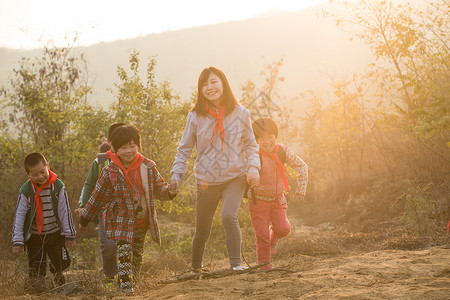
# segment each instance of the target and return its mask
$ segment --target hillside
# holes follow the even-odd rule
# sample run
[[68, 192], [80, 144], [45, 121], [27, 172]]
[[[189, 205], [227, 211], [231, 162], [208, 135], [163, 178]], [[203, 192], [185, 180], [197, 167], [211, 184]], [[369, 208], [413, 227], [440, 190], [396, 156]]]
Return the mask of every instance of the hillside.
[[[86, 53], [94, 92], [90, 102], [107, 105], [112, 102], [111, 94], [106, 90], [113, 88], [113, 83], [117, 81], [116, 70], [117, 65], [128, 66], [129, 49], [137, 49], [141, 54], [141, 59], [156, 55], [158, 65], [156, 70], [157, 80], [168, 80], [183, 99], [188, 99], [194, 90], [198, 75], [203, 68], [212, 65], [222, 68], [226, 74], [236, 94], [240, 96], [240, 88], [248, 79], [258, 83], [261, 79], [259, 73], [264, 65], [284, 57], [284, 65], [281, 71], [286, 81], [280, 85], [279, 94], [289, 100], [310, 89], [317, 90], [327, 89], [328, 76], [349, 77], [355, 72], [361, 71], [373, 59], [368, 48], [360, 42], [350, 41], [348, 35], [336, 28], [333, 20], [322, 17], [320, 10], [330, 8], [328, 4], [294, 12], [287, 12], [264, 15], [250, 19], [156, 34], [132, 39], [99, 44], [88, 47], [81, 47], [76, 50]], [[37, 56], [40, 51], [15, 51], [7, 49], [0, 49], [0, 84], [4, 85], [16, 61], [22, 56]]]

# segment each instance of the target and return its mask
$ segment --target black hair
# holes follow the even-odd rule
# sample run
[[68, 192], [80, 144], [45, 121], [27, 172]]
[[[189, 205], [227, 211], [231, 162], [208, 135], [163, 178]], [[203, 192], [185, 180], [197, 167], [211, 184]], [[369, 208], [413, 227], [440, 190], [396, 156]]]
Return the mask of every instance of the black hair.
[[116, 122], [112, 124], [111, 124], [108, 130], [108, 134], [107, 138], [109, 142], [111, 137], [111, 136], [114, 130], [119, 127], [127, 124], [120, 122]]
[[113, 132], [111, 136], [111, 145], [115, 152], [121, 147], [131, 142], [132, 140], [137, 145], [139, 150], [141, 149], [141, 138], [139, 129], [134, 125], [122, 125], [124, 126], [117, 127]]
[[105, 142], [103, 143], [99, 146], [98, 153], [104, 153], [111, 149], [111, 145], [109, 143]]
[[239, 104], [235, 96], [225, 75], [221, 70], [216, 67], [210, 67], [204, 69], [199, 76], [197, 90], [196, 101], [190, 111], [194, 111], [199, 114], [204, 116], [208, 114], [205, 108], [205, 101], [207, 101], [202, 92], [203, 85], [208, 79], [210, 74], [213, 73], [219, 77], [222, 82], [223, 90], [222, 99], [223, 97], [223, 104], [225, 107], [225, 115], [227, 115], [233, 111]]
[[24, 160], [24, 167], [28, 175], [30, 168], [35, 166], [42, 162], [45, 166], [46, 165], [48, 164], [46, 159], [45, 158], [42, 154], [37, 152], [34, 152], [27, 155]]
[[276, 138], [278, 135], [278, 128], [275, 122], [272, 118], [268, 117], [264, 117], [256, 120], [252, 123], [252, 126], [255, 137], [257, 139], [261, 137], [263, 132], [265, 132], [268, 134], [273, 134]]

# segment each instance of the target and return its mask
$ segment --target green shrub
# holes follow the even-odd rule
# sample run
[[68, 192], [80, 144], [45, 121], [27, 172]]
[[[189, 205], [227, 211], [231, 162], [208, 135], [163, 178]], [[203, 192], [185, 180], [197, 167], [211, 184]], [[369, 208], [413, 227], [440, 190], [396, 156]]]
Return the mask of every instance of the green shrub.
[[408, 188], [408, 194], [405, 196], [406, 200], [404, 212], [402, 218], [402, 222], [404, 223], [408, 230], [412, 231], [415, 234], [421, 235], [429, 233], [433, 229], [435, 228], [437, 220], [433, 217], [435, 210], [435, 204], [433, 200], [428, 198], [427, 191], [430, 188], [431, 184], [427, 184], [426, 186], [417, 185], [417, 186]]

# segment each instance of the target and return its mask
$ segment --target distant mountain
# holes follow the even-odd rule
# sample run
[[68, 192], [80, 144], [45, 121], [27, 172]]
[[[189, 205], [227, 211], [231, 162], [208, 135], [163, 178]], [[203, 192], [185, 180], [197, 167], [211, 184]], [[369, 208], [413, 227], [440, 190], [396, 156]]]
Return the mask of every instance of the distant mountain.
[[[334, 20], [322, 17], [319, 11], [330, 4], [326, 4], [294, 12], [282, 12], [270, 13], [242, 21], [236, 21], [150, 35], [132, 39], [98, 44], [87, 47], [81, 47], [77, 50], [84, 52], [88, 58], [90, 75], [93, 80], [94, 94], [91, 98], [91, 102], [106, 106], [112, 102], [112, 96], [108, 91], [118, 79], [116, 72], [117, 65], [128, 67], [129, 49], [137, 49], [141, 54], [141, 61], [145, 63], [146, 58], [156, 55], [158, 65], [156, 69], [157, 80], [165, 79], [171, 82], [175, 90], [179, 92], [183, 99], [188, 99], [194, 90], [198, 76], [203, 68], [209, 66], [217, 66], [225, 72], [237, 97], [241, 95], [241, 87], [248, 79], [260, 84], [262, 79], [259, 74], [264, 65], [284, 57], [284, 65], [280, 71], [286, 80], [279, 86], [279, 94], [285, 97], [299, 109], [304, 109], [303, 104], [293, 98], [307, 90], [328, 90], [329, 74], [344, 78], [362, 70], [373, 58], [367, 46], [358, 41], [350, 41], [349, 36], [335, 27]], [[39, 50], [24, 51], [0, 49], [0, 84], [4, 85], [13, 67], [21, 56], [34, 56], [39, 54]]]

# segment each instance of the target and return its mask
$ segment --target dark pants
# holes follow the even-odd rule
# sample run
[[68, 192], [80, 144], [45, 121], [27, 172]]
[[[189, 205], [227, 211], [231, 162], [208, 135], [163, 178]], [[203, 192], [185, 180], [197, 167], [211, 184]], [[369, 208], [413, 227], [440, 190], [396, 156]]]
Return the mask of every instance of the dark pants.
[[47, 255], [50, 261], [49, 265], [50, 271], [55, 277], [55, 283], [58, 285], [64, 284], [65, 281], [61, 271], [67, 268], [70, 264], [69, 254], [64, 246], [65, 242], [64, 236], [61, 236], [59, 232], [40, 236], [36, 234], [32, 234], [30, 238], [26, 243], [27, 253], [28, 253], [29, 273], [29, 278], [32, 280], [40, 280], [46, 275], [47, 263]]
[[103, 218], [103, 214], [99, 214], [99, 219], [98, 228], [100, 244], [102, 259], [103, 270], [104, 276], [109, 277], [113, 277], [118, 274], [117, 257], [117, 246], [115, 241], [108, 238], [105, 232]]

